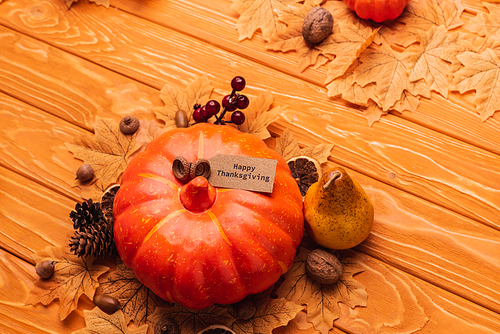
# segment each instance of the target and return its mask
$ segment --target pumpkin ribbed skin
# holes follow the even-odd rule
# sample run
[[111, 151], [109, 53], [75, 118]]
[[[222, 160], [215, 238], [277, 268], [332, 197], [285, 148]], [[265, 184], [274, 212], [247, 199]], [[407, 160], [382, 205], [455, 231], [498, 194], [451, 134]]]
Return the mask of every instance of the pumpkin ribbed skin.
[[[242, 133], [232, 127], [202, 123], [188, 128], [174, 129], [154, 139], [143, 152], [134, 157], [125, 170], [120, 188], [114, 201], [115, 241], [119, 254], [124, 263], [133, 270], [140, 281], [163, 299], [194, 309], [205, 308], [215, 303], [226, 304], [237, 302], [249, 294], [261, 292], [273, 285], [292, 264], [303, 234], [304, 227], [302, 197], [286, 163], [283, 158], [255, 136]], [[196, 213], [186, 210], [178, 196], [183, 184], [173, 177], [172, 164], [175, 157], [182, 156], [192, 163], [198, 158], [209, 159], [218, 154], [237, 155], [278, 160], [272, 195], [243, 190], [215, 188], [217, 192], [214, 204], [204, 212]]]
[[343, 0], [349, 7], [352, 10], [362, 19], [371, 19], [376, 22], [382, 22], [388, 20], [393, 20], [397, 18], [403, 11], [406, 6], [411, 0]]

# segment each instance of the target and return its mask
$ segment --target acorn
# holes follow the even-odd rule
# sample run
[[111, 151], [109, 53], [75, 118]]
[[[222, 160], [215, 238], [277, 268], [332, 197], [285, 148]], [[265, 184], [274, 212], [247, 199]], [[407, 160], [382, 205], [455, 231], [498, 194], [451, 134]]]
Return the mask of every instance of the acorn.
[[179, 128], [187, 128], [189, 124], [189, 122], [188, 118], [186, 114], [183, 110], [179, 109], [176, 113], [174, 118], [176, 123], [176, 126]]
[[120, 122], [119, 126], [122, 133], [126, 135], [130, 135], [134, 133], [139, 129], [140, 123], [139, 119], [137, 117], [133, 116], [125, 116]]
[[43, 279], [47, 279], [49, 278], [53, 275], [54, 271], [54, 261], [48, 260], [44, 260], [36, 265], [35, 269], [38, 276]]
[[105, 294], [96, 294], [98, 295], [94, 295], [93, 301], [95, 305], [99, 307], [102, 311], [108, 314], [112, 314], [119, 310], [121, 306], [119, 300], [109, 295]]
[[76, 173], [76, 176], [79, 181], [83, 183], [84, 183], [90, 180], [94, 177], [94, 170], [91, 165], [87, 164], [82, 164], [78, 169]]

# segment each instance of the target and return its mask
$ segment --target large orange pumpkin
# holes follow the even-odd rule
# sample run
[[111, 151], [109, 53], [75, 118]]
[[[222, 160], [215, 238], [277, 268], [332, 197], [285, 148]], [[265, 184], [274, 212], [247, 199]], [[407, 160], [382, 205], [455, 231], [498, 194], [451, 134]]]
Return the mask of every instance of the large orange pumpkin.
[[[114, 203], [114, 230], [116, 246], [123, 262], [134, 271], [138, 279], [159, 296], [171, 302], [177, 302], [191, 309], [205, 308], [215, 303], [226, 304], [237, 302], [249, 294], [261, 292], [273, 285], [292, 264], [303, 234], [302, 195], [284, 159], [255, 136], [243, 133], [229, 126], [202, 123], [183, 129], [174, 129], [153, 140], [142, 153], [133, 158], [126, 169]], [[171, 168], [175, 157], [181, 156], [191, 163], [201, 158], [208, 159], [218, 154], [237, 155], [278, 160], [273, 191], [269, 194], [236, 189], [213, 188], [202, 175], [184, 184], [175, 178]]]
[[353, 11], [362, 19], [371, 19], [377, 22], [382, 22], [386, 20], [391, 20], [395, 19], [400, 16], [406, 6], [411, 0], [343, 0], [349, 7]]

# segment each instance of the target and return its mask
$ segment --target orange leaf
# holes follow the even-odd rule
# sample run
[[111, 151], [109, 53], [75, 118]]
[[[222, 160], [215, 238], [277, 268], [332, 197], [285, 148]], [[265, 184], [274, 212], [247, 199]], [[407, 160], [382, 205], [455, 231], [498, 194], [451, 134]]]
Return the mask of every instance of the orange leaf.
[[95, 133], [93, 138], [83, 138], [74, 144], [70, 143], [66, 143], [67, 148], [74, 154], [75, 158], [83, 160], [86, 163], [91, 165], [95, 173], [95, 177], [101, 179], [103, 188], [107, 188], [110, 185], [117, 182], [127, 165], [128, 161], [134, 152], [141, 148], [141, 145], [135, 141], [135, 135], [124, 135], [119, 128], [119, 124], [111, 119], [106, 119], [97, 117], [94, 125]]
[[326, 285], [318, 283], [313, 280], [306, 274], [305, 263], [309, 251], [302, 247], [290, 270], [285, 275], [285, 280], [276, 292], [279, 297], [283, 297], [300, 305], [307, 304], [307, 320], [313, 323], [314, 327], [323, 334], [327, 334], [329, 330], [333, 327], [333, 321], [339, 317], [340, 309], [337, 304], [341, 302], [352, 308], [359, 306], [366, 306], [367, 295], [364, 286], [354, 279], [353, 275], [363, 271], [364, 270], [354, 252], [349, 251], [340, 253], [342, 254], [339, 258], [343, 266], [343, 273], [339, 281], [330, 285]]
[[92, 310], [83, 310], [86, 326], [86, 327], [80, 330], [74, 332], [71, 334], [93, 334], [97, 333], [116, 334], [146, 334], [148, 330], [148, 325], [144, 325], [138, 328], [132, 329], [128, 328], [122, 311], [120, 310], [110, 315], [104, 312], [97, 307]]
[[383, 111], [375, 102], [371, 101], [369, 101], [368, 106], [365, 108], [361, 108], [362, 114], [363, 112], [363, 117], [367, 120], [369, 128], [370, 127], [375, 123], [375, 122], [380, 120], [381, 116], [385, 115], [389, 112]]
[[468, 91], [476, 90], [475, 104], [481, 116], [481, 120], [484, 121], [494, 114], [498, 110], [500, 110], [500, 58], [490, 49], [486, 49], [483, 53], [465, 52], [457, 56], [464, 66], [464, 67], [455, 74], [451, 89], [457, 90], [462, 94]]
[[267, 41], [279, 31], [287, 27], [284, 23], [280, 21], [273, 9], [283, 3], [297, 2], [292, 0], [233, 0], [233, 4], [231, 5], [231, 9], [237, 11], [240, 15], [236, 25], [239, 36], [239, 41], [243, 40], [247, 38], [251, 39], [254, 34], [259, 28], [262, 32], [263, 39]]
[[213, 88], [206, 74], [201, 77], [196, 77], [195, 80], [188, 84], [184, 92], [175, 86], [165, 85], [160, 92], [160, 97], [163, 101], [165, 105], [164, 107], [157, 107], [153, 108], [157, 118], [165, 122], [164, 131], [176, 127], [175, 116], [178, 110], [183, 110], [190, 121], [192, 118], [192, 114], [194, 110], [193, 106], [196, 104], [205, 105], [209, 98]]
[[408, 81], [408, 74], [406, 68], [407, 64], [403, 63], [402, 56], [393, 51], [389, 46], [383, 44], [379, 47], [371, 46], [360, 56], [361, 63], [354, 71], [354, 81], [363, 87], [372, 82], [376, 83], [376, 88], [375, 93], [377, 97], [377, 104], [381, 105], [383, 111], [389, 110], [401, 97], [403, 90], [407, 87]]
[[336, 32], [330, 36], [318, 46], [322, 53], [335, 55], [335, 59], [328, 64], [328, 69], [326, 83], [328, 83], [337, 78], [345, 74], [347, 70], [367, 47], [372, 43], [373, 39], [377, 33], [378, 29], [373, 30], [370, 28], [362, 27], [358, 27], [348, 24], [338, 23], [339, 32]]
[[285, 107], [278, 106], [269, 110], [270, 107], [273, 101], [273, 96], [269, 91], [265, 91], [256, 98], [252, 99], [247, 109], [245, 109], [245, 115], [246, 119], [244, 123], [239, 127], [240, 131], [253, 134], [263, 140], [272, 136], [267, 129], [267, 128], [271, 123], [279, 119], [280, 115]]
[[50, 278], [36, 281], [34, 287], [29, 293], [26, 305], [33, 305], [40, 303], [47, 305], [57, 298], [60, 302], [59, 313], [61, 320], [65, 319], [71, 312], [77, 308], [79, 298], [83, 293], [92, 301], [95, 291], [98, 285], [98, 277], [110, 269], [105, 266], [92, 264], [93, 260], [89, 258], [83, 259], [69, 253], [68, 249], [61, 247], [48, 247], [37, 253], [33, 254], [33, 258], [37, 264], [45, 260], [54, 261], [55, 268], [54, 273]]
[[483, 5], [489, 10], [489, 14], [484, 13], [480, 12], [465, 25], [464, 28], [481, 36], [485, 36], [489, 34], [494, 35], [498, 34], [500, 31], [500, 6], [498, 5], [483, 2]]
[[136, 277], [133, 271], [127, 267], [122, 263], [118, 264], [117, 269], [102, 279], [99, 288], [101, 292], [112, 296], [118, 299], [121, 305], [121, 309], [126, 317], [126, 324], [131, 320], [138, 326], [146, 324], [147, 317], [154, 313], [156, 307], [166, 307], [169, 303], [155, 295], [152, 291], [141, 283]]
[[321, 164], [327, 162], [331, 152], [334, 146], [333, 144], [321, 144], [314, 146], [309, 146], [304, 148], [300, 148], [297, 140], [293, 134], [289, 129], [285, 129], [285, 130], [281, 136], [277, 138], [275, 150], [286, 160], [299, 156], [306, 156], [312, 158], [316, 160]]
[[294, 50], [297, 52], [297, 60], [300, 71], [304, 71], [309, 66], [320, 66], [328, 61], [328, 58], [321, 56], [321, 52], [315, 46], [311, 46], [306, 43], [302, 35], [302, 28], [304, 19], [310, 10], [316, 6], [316, 1], [309, 0], [301, 4], [278, 5], [275, 11], [279, 15], [279, 19], [287, 24], [287, 28], [278, 32], [271, 38], [270, 43], [266, 48], [271, 50], [287, 52]]

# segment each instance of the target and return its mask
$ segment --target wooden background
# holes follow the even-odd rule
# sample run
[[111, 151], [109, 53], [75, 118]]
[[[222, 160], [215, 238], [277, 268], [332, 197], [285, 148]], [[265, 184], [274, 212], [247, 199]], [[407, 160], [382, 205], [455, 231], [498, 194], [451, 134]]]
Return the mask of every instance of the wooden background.
[[[232, 76], [243, 75], [247, 81], [246, 93], [252, 95], [269, 89], [275, 97], [275, 105], [288, 105], [281, 118], [269, 128], [275, 136], [290, 128], [302, 145], [334, 143], [328, 166], [341, 164], [364, 186], [375, 207], [375, 222], [371, 236], [355, 249], [367, 269], [355, 278], [367, 287], [367, 307], [353, 309], [341, 304], [341, 316], [335, 323], [335, 333], [500, 333], [500, 113], [483, 123], [475, 111], [471, 96], [451, 94], [448, 100], [434, 94], [430, 100], [422, 100], [417, 112], [385, 116], [370, 129], [358, 110], [340, 101], [327, 98], [324, 86], [325, 67], [298, 72], [294, 55], [267, 51], [260, 34], [239, 43], [235, 26], [238, 14], [230, 9], [231, 0], [112, 0], [109, 9], [81, 0], [69, 10], [62, 0], [3, 0], [0, 7], [0, 333], [68, 333], [84, 327], [82, 310], [92, 308], [92, 304], [82, 298], [78, 309], [64, 321], [59, 320], [56, 301], [49, 306], [23, 306], [36, 277], [31, 255], [49, 245], [62, 246], [72, 228], [68, 214], [81, 199], [79, 189], [72, 187], [76, 169], [82, 164], [65, 148], [65, 143], [91, 131], [95, 116], [119, 118], [129, 114], [152, 119], [151, 108], [162, 105], [158, 92], [166, 83], [183, 87], [197, 75], [207, 73], [214, 87], [228, 87]], [[463, 0], [466, 10], [462, 17], [466, 21], [484, 9], [479, 0]]]

